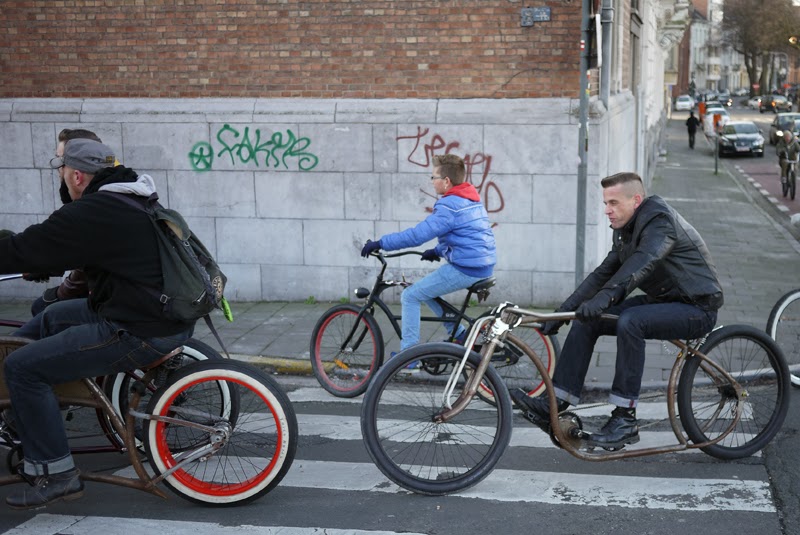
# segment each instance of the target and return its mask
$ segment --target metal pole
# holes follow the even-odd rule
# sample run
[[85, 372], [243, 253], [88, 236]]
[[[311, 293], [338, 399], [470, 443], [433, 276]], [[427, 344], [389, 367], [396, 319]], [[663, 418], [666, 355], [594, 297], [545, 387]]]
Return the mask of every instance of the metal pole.
[[589, 65], [588, 46], [590, 35], [589, 28], [591, 7], [590, 0], [582, 0], [581, 36], [580, 75], [579, 137], [578, 148], [579, 161], [577, 181], [576, 239], [576, 258], [575, 275], [576, 287], [582, 282], [584, 277], [586, 206], [588, 143], [588, 69]]
[[714, 144], [714, 173], [716, 175], [718, 175], [719, 151], [719, 134], [715, 133], [713, 140]]
[[601, 12], [602, 38], [602, 55], [602, 62], [600, 80], [600, 98], [607, 111], [610, 94], [611, 48], [612, 32], [612, 25], [614, 17], [614, 10], [612, 6], [612, 0], [603, 0], [603, 4]]

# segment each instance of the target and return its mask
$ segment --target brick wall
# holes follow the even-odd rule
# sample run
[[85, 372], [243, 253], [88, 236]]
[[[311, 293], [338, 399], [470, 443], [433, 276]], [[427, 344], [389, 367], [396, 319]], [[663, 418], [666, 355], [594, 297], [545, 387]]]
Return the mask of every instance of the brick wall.
[[524, 28], [520, 26], [520, 3], [507, 0], [392, 1], [196, 0], [3, 0], [0, 21], [0, 70], [3, 74], [0, 97], [98, 97], [421, 98], [503, 98], [578, 97], [580, 2], [568, 0], [537, 2], [539, 6], [551, 6], [551, 21]]

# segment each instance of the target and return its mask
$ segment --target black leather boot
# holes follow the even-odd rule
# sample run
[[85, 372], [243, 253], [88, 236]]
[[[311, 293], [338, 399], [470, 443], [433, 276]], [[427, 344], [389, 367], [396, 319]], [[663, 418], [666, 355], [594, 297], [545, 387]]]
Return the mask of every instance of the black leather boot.
[[634, 444], [639, 442], [639, 430], [634, 408], [617, 407], [613, 410], [610, 418], [600, 431], [592, 434], [590, 439], [588, 439], [588, 444], [594, 446], [618, 449], [623, 447], [627, 444]]
[[[549, 398], [544, 394], [537, 397], [529, 397], [526, 391], [518, 387], [510, 392], [511, 397], [515, 405], [523, 411], [529, 413], [543, 423], [550, 423], [550, 409]], [[562, 412], [569, 407], [569, 403], [565, 401], [559, 400], [557, 406], [558, 412]]]
[[77, 469], [73, 469], [69, 471], [37, 477], [31, 481], [31, 487], [25, 488], [7, 496], [6, 502], [12, 509], [27, 509], [39, 507], [61, 500], [71, 500], [79, 498], [83, 495], [84, 486]]

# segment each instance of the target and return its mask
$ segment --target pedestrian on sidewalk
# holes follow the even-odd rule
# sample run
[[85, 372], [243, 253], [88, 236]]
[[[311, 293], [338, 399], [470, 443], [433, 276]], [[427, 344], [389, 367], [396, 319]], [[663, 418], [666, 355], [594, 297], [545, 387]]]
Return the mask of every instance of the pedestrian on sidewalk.
[[[617, 362], [609, 402], [616, 406], [607, 422], [600, 431], [592, 434], [588, 444], [606, 448], [620, 448], [640, 441], [636, 412], [644, 370], [645, 340], [694, 339], [709, 333], [716, 323], [717, 311], [723, 304], [723, 293], [707, 246], [697, 231], [659, 196], [646, 197], [641, 179], [636, 173], [619, 173], [602, 179], [604, 209], [613, 230], [612, 248], [605, 259], [556, 311], [561, 312], [576, 311], [576, 319], [565, 341], [555, 369], [553, 384], [559, 412], [578, 404], [596, 343], [602, 335], [617, 336]], [[549, 421], [550, 408], [548, 396], [532, 398], [522, 389], [511, 392], [515, 403], [535, 420]], [[554, 334], [564, 322], [546, 322], [541, 331], [545, 335]], [[644, 294], [626, 297], [638, 288]], [[616, 319], [601, 318], [603, 313], [615, 315]]]
[[689, 148], [694, 150], [696, 131], [701, 122], [694, 115], [693, 111], [690, 111], [690, 115], [686, 122], [689, 140]]

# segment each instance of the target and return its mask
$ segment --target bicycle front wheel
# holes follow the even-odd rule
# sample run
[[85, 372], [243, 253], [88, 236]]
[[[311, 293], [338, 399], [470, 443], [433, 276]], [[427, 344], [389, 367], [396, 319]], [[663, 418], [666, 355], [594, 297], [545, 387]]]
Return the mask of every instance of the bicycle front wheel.
[[790, 199], [793, 200], [795, 199], [796, 183], [796, 174], [793, 170], [790, 174], [789, 181], [789, 189]]
[[[146, 420], [144, 426], [148, 460], [157, 476], [169, 472], [163, 481], [173, 492], [192, 502], [216, 506], [227, 506], [245, 503], [256, 499], [270, 491], [283, 479], [295, 457], [298, 435], [296, 416], [290, 401], [277, 382], [264, 372], [240, 362], [226, 360], [199, 362], [178, 370], [163, 387], [153, 394], [146, 412], [156, 417], [167, 417], [168, 421]], [[235, 408], [226, 406], [225, 392], [233, 393], [237, 403]]]
[[[717, 439], [725, 435], [718, 443], [700, 448], [705, 452], [717, 458], [728, 460], [750, 456], [765, 447], [780, 429], [789, 407], [789, 385], [788, 370], [780, 350], [771, 338], [758, 329], [743, 325], [731, 325], [713, 331], [699, 350], [729, 373], [737, 383], [733, 384], [700, 358], [688, 356], [679, 379], [677, 398], [680, 420], [690, 440], [697, 444]], [[737, 414], [739, 418], [732, 430], [728, 431], [736, 420]], [[736, 389], [737, 384], [742, 388], [739, 393]]]
[[358, 321], [361, 309], [353, 305], [346, 304], [332, 307], [321, 316], [313, 330], [310, 348], [310, 356], [313, 372], [321, 386], [330, 393], [338, 397], [351, 398], [362, 394], [367, 388], [372, 377], [383, 361], [384, 345], [381, 331], [373, 316], [366, 311]]
[[[483, 379], [494, 391], [495, 404], [488, 405], [475, 396], [461, 413], [444, 423], [435, 423], [432, 417], [444, 410], [443, 395], [449, 374], [431, 375], [425, 371], [426, 367], [447, 368], [451, 370], [460, 363], [465, 348], [446, 343], [429, 343], [414, 346], [390, 359], [376, 375], [362, 402], [361, 424], [365, 445], [372, 459], [384, 475], [403, 488], [422, 494], [439, 495], [460, 491], [478, 483], [491, 472], [509, 443], [512, 426], [512, 411], [510, 397], [502, 380], [492, 367], [488, 368]], [[474, 374], [481, 357], [472, 351], [466, 365], [466, 374], [461, 374], [453, 395], [453, 401], [460, 395], [465, 383], [464, 376]], [[427, 365], [409, 369], [409, 365], [417, 362]]]
[[782, 351], [789, 369], [792, 386], [800, 388], [800, 288], [789, 292], [781, 297], [771, 310], [766, 327], [767, 334], [774, 339]]

